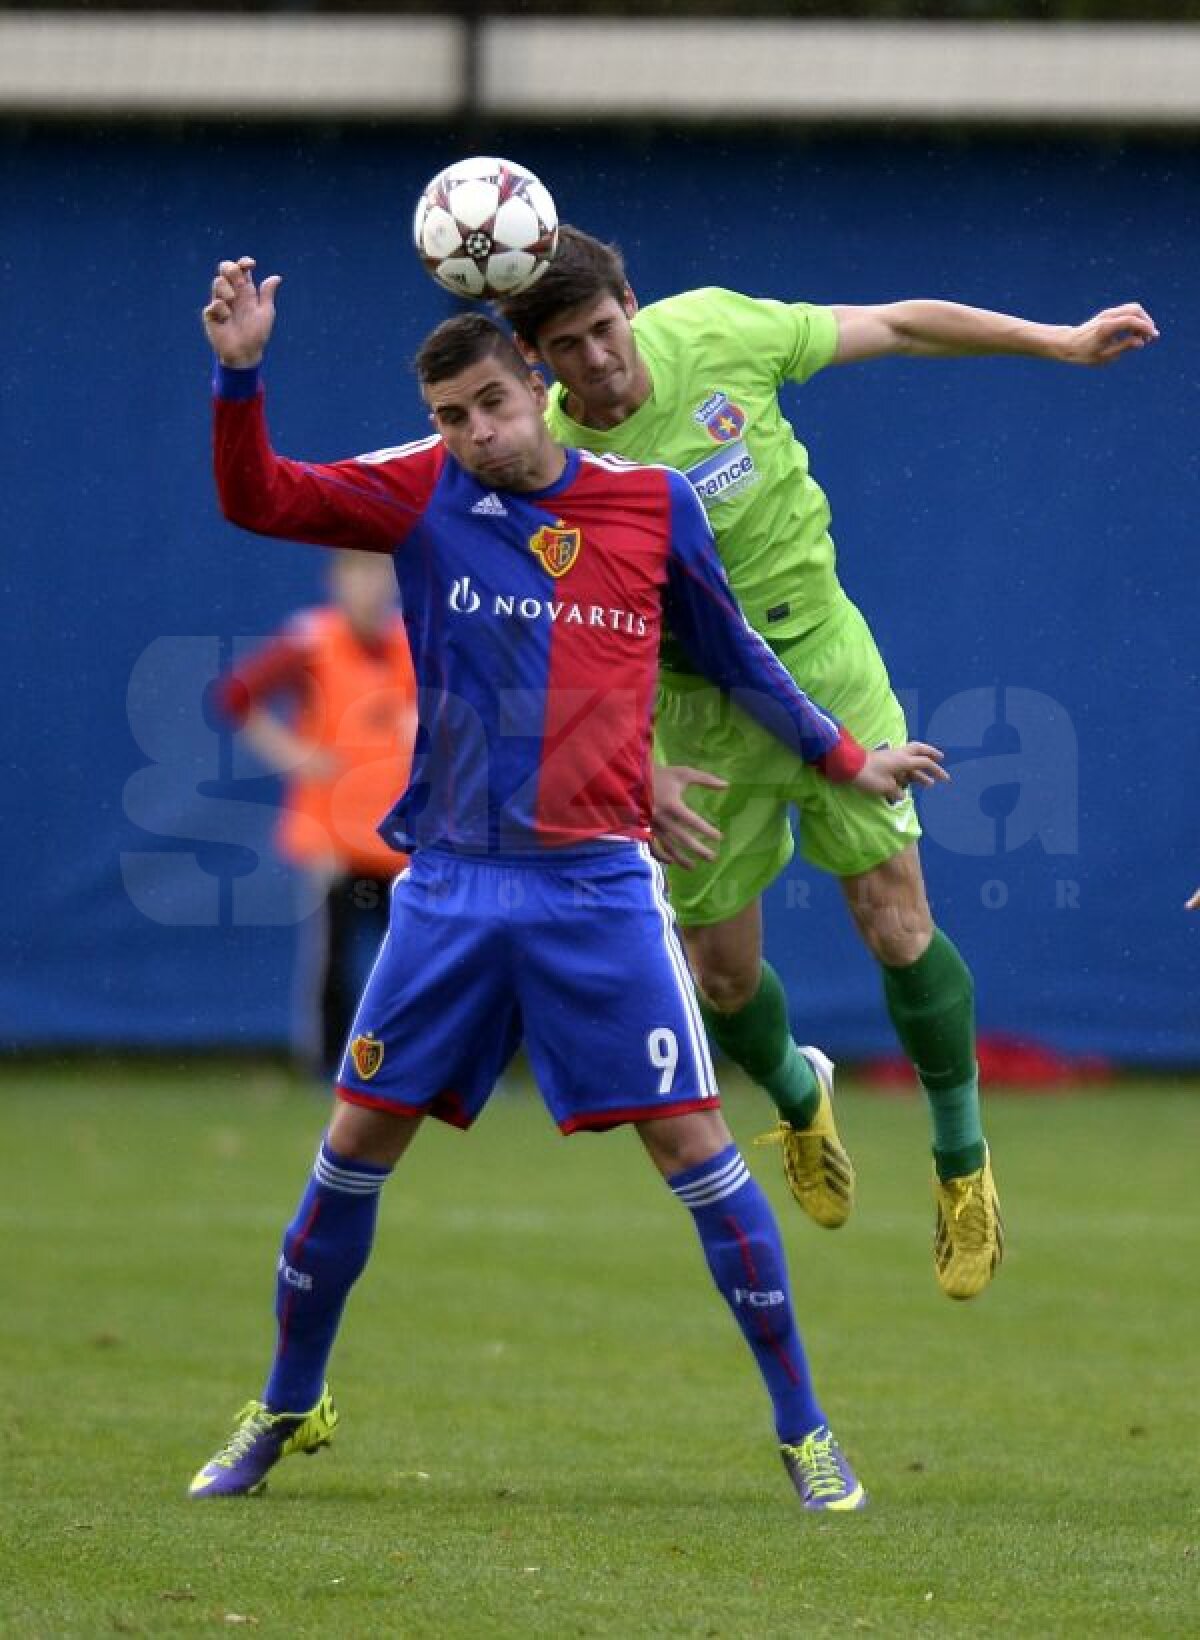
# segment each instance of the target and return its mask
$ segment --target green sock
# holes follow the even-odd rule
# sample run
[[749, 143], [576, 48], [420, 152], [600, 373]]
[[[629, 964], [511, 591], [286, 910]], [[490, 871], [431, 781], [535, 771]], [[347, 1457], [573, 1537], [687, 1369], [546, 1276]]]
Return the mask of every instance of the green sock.
[[981, 1120], [975, 1047], [973, 983], [969, 969], [954, 944], [937, 928], [929, 947], [916, 962], [903, 968], [880, 965], [888, 1011], [904, 1051], [913, 1063], [927, 1096], [932, 1121], [935, 1165], [940, 1178], [960, 1177], [983, 1166], [985, 1150]]
[[730, 1013], [717, 1011], [703, 997], [699, 998], [701, 1012], [710, 1036], [723, 1053], [769, 1093], [781, 1116], [797, 1129], [811, 1125], [819, 1106], [819, 1087], [809, 1062], [800, 1054], [792, 1038], [784, 989], [774, 969], [764, 961], [758, 988], [752, 998], [741, 1009]]

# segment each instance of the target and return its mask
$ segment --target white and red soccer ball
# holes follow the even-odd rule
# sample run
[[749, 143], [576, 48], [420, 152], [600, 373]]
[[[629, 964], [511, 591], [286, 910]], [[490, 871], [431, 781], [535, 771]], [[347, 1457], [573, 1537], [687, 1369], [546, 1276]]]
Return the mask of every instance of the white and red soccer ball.
[[474, 157], [457, 162], [439, 172], [427, 185], [417, 203], [413, 226], [414, 241], [424, 266], [435, 280], [458, 295], [477, 298], [501, 298], [528, 289], [544, 272], [557, 246], [558, 222], [554, 200], [535, 174], [517, 163], [494, 157]]

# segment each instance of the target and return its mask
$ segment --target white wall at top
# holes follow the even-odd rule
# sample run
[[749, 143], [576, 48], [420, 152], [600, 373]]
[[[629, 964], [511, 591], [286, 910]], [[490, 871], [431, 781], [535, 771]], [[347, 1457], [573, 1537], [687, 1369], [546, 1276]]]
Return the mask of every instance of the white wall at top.
[[162, 114], [249, 118], [289, 116], [428, 118], [462, 111], [473, 71], [478, 112], [522, 121], [619, 118], [690, 120], [879, 121], [1200, 126], [1200, 25], [900, 24], [759, 21], [483, 19], [470, 52], [466, 22], [444, 17], [56, 13], [0, 12], [0, 114]]

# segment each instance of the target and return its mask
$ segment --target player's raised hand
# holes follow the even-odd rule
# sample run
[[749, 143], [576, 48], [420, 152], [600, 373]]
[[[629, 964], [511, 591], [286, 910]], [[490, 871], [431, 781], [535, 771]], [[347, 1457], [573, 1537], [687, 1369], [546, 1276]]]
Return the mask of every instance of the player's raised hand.
[[1128, 351], [1142, 348], [1158, 338], [1159, 332], [1151, 317], [1139, 303], [1128, 303], [1103, 310], [1084, 323], [1071, 329], [1066, 338], [1063, 355], [1066, 362], [1088, 365], [1105, 365]]
[[939, 781], [947, 781], [951, 778], [941, 766], [944, 754], [937, 748], [926, 743], [912, 742], [898, 748], [881, 748], [868, 751], [863, 767], [851, 783], [859, 789], [891, 801], [899, 799], [911, 783], [929, 787]]
[[726, 789], [728, 782], [706, 771], [685, 766], [655, 766], [653, 771], [654, 809], [652, 824], [652, 850], [660, 860], [688, 869], [692, 869], [699, 860], [711, 862], [717, 858], [715, 850], [722, 837], [720, 830], [689, 807], [684, 797], [689, 786], [698, 785], [718, 790]]
[[256, 264], [253, 258], [244, 256], [236, 260], [221, 260], [211, 286], [211, 299], [202, 311], [203, 324], [211, 346], [222, 364], [233, 367], [250, 367], [260, 362], [275, 321], [275, 294], [281, 282], [281, 275], [270, 275], [256, 287], [253, 275]]
[[1185, 904], [1185, 909], [1192, 910], [1200, 910], [1200, 888], [1198, 888], [1189, 898]]

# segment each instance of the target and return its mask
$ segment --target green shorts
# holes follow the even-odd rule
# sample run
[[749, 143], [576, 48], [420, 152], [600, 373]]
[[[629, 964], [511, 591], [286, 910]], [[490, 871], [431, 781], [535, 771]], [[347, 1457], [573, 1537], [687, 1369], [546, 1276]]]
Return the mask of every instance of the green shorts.
[[[726, 920], [754, 901], [789, 862], [794, 848], [789, 808], [799, 811], [801, 854], [814, 866], [842, 878], [862, 873], [892, 857], [921, 836], [912, 796], [892, 805], [843, 784], [833, 785], [812, 767], [804, 765], [702, 677], [666, 670], [661, 673], [655, 728], [657, 761], [707, 770], [730, 782], [725, 792], [693, 786], [686, 795], [689, 804], [724, 833], [717, 861], [669, 871], [671, 902], [682, 925], [696, 927]], [[814, 701], [829, 710], [868, 748], [902, 744], [909, 738], [903, 711], [891, 688], [887, 670], [861, 612], [847, 598], [816, 630], [778, 645], [779, 658]]]

